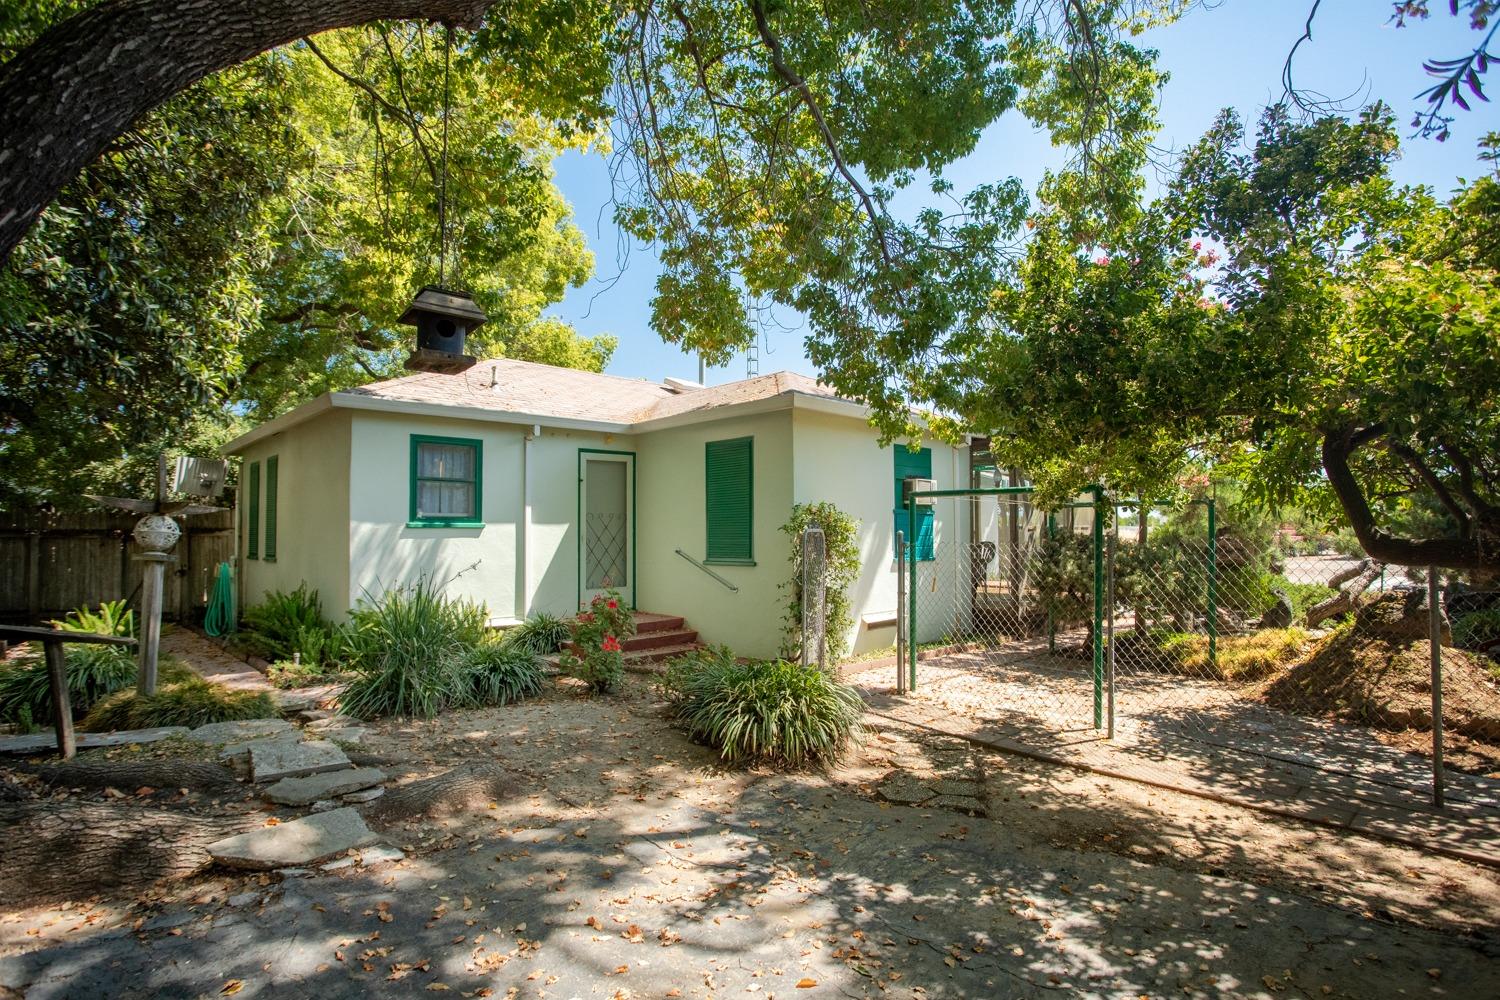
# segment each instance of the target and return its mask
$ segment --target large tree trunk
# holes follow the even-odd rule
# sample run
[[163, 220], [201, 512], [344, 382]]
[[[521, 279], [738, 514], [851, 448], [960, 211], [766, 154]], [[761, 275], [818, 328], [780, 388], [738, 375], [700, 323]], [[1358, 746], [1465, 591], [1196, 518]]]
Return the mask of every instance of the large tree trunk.
[[209, 817], [175, 810], [63, 799], [0, 806], [0, 827], [6, 834], [0, 841], [0, 907], [8, 909], [50, 902], [80, 900], [106, 892], [136, 892], [165, 880], [193, 876], [211, 864], [206, 845], [257, 825], [254, 817]]
[[49, 30], [0, 69], [0, 264], [4, 261], [61, 189], [137, 120], [175, 94], [211, 74], [303, 36], [377, 20], [422, 19], [474, 28], [495, 0], [105, 0]]
[[1311, 607], [1306, 614], [1306, 626], [1313, 629], [1328, 618], [1350, 611], [1357, 610], [1359, 597], [1384, 571], [1384, 564], [1364, 560], [1352, 576], [1341, 574], [1330, 581], [1330, 586], [1337, 586], [1351, 578], [1353, 582], [1341, 588], [1338, 593]]

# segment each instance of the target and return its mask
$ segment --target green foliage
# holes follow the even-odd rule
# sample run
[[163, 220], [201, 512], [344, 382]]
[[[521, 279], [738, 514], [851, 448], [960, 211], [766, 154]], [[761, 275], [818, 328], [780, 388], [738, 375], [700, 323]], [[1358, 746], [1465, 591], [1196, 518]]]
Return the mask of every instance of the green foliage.
[[779, 660], [741, 663], [726, 654], [716, 652], [678, 666], [671, 679], [674, 714], [690, 735], [714, 748], [725, 763], [736, 765], [762, 763], [790, 768], [836, 761], [860, 730], [864, 704], [855, 689], [839, 682], [828, 672]]
[[160, 682], [155, 695], [143, 698], [133, 689], [121, 691], [102, 700], [79, 723], [79, 730], [93, 732], [172, 726], [195, 727], [217, 722], [278, 717], [279, 713], [270, 695], [264, 692], [235, 691], [198, 677], [180, 665], [164, 660], [161, 664]]
[[332, 625], [323, 617], [319, 593], [303, 584], [291, 592], [267, 592], [262, 602], [246, 608], [243, 614], [243, 628], [235, 634], [235, 642], [269, 661], [291, 661], [294, 653], [300, 653], [303, 666], [314, 669], [320, 666], [330, 645]]
[[1324, 584], [1292, 581], [1282, 575], [1276, 574], [1267, 576], [1265, 588], [1269, 591], [1279, 590], [1286, 594], [1292, 605], [1294, 623], [1305, 623], [1307, 611], [1317, 604], [1335, 595], [1336, 591]]
[[486, 637], [486, 614], [484, 607], [462, 598], [446, 598], [432, 581], [424, 579], [414, 585], [393, 589], [372, 601], [362, 600], [352, 612], [343, 632], [354, 676], [340, 699], [341, 710], [359, 719], [390, 716], [430, 718], [453, 699], [459, 689], [459, 676], [469, 655]]
[[[65, 665], [70, 703], [75, 717], [85, 714], [94, 705], [112, 693], [135, 685], [137, 677], [137, 665], [129, 650], [119, 647], [95, 645], [72, 644], [65, 646]], [[19, 722], [24, 714], [35, 720], [52, 720], [54, 711], [47, 668], [43, 657], [33, 657], [0, 669], [0, 718]]]
[[1093, 606], [1094, 550], [1091, 535], [1076, 533], [1060, 527], [1044, 537], [1031, 556], [1028, 579], [1036, 591], [1041, 606], [1058, 628], [1065, 628], [1085, 622], [1092, 624]]
[[710, 646], [668, 660], [654, 685], [659, 694], [674, 708], [681, 705], [686, 696], [691, 679], [706, 670], [721, 670], [734, 664], [737, 658], [729, 647], [723, 644]]
[[1478, 650], [1500, 641], [1500, 608], [1488, 608], [1457, 617], [1452, 623], [1452, 636], [1454, 645], [1462, 649]]
[[525, 651], [538, 655], [548, 655], [558, 652], [571, 637], [572, 633], [571, 627], [565, 619], [543, 612], [537, 612], [528, 617], [524, 622], [503, 630], [502, 641], [507, 647]]
[[60, 630], [106, 635], [132, 637], [136, 635], [134, 613], [124, 598], [100, 604], [96, 610], [86, 606], [77, 608], [69, 612], [63, 620], [52, 620], [51, 625]]
[[1181, 172], [1160, 200], [1080, 240], [1066, 208], [1041, 213], [1016, 277], [995, 292], [994, 335], [933, 362], [928, 379], [970, 388], [951, 408], [975, 428], [992, 432], [997, 462], [1031, 469], [1047, 497], [1102, 480], [1128, 494], [1171, 495], [1206, 468], [1247, 485], [1247, 501], [1273, 510], [1293, 505], [1328, 524], [1348, 523], [1382, 560], [1478, 569], [1494, 561], [1499, 484], [1488, 458], [1500, 448], [1500, 413], [1493, 408], [1492, 386], [1500, 382], [1496, 229], [1500, 219], [1500, 180], [1481, 177], [1443, 204], [1422, 188], [1397, 188], [1387, 172], [1399, 146], [1388, 112], [1376, 106], [1352, 120], [1325, 118], [1303, 123], [1281, 106], [1267, 111], [1251, 141], [1236, 116], [1227, 112], [1184, 158]]
[[[103, 698], [137, 682], [136, 658], [128, 647], [66, 642], [64, 649], [70, 703], [75, 717], [82, 715]], [[54, 710], [45, 658], [37, 656], [0, 668], [0, 719], [21, 723], [52, 719]], [[101, 604], [98, 608], [80, 607], [68, 613], [63, 620], [55, 620], [50, 623], [59, 630], [105, 635], [134, 636], [134, 615], [124, 599]]]
[[267, 678], [276, 688], [285, 689], [315, 686], [326, 682], [328, 676], [322, 663], [309, 663], [309, 661], [279, 660], [270, 663], [267, 672]]
[[594, 693], [607, 693], [616, 689], [624, 678], [624, 659], [621, 641], [635, 634], [634, 616], [624, 605], [617, 591], [609, 590], [594, 597], [587, 612], [580, 613], [571, 622], [573, 648], [566, 652], [562, 659], [562, 670], [588, 684]]
[[787, 593], [783, 623], [782, 656], [800, 660], [803, 592], [802, 535], [809, 527], [822, 528], [825, 541], [825, 638], [827, 663], [838, 664], [848, 651], [848, 635], [853, 625], [849, 589], [859, 576], [860, 564], [857, 521], [830, 502], [794, 504], [789, 520], [779, 528], [790, 540], [790, 579], [780, 587]]
[[1275, 675], [1298, 661], [1312, 636], [1303, 629], [1293, 627], [1284, 629], [1265, 629], [1243, 636], [1222, 636], [1217, 639], [1214, 659], [1210, 661], [1208, 636], [1199, 634], [1154, 630], [1148, 635], [1170, 670], [1190, 676], [1245, 683], [1260, 680]]
[[540, 693], [544, 683], [543, 665], [539, 655], [518, 645], [501, 641], [487, 641], [473, 648], [464, 659], [457, 675], [452, 704], [461, 707], [476, 707], [505, 705]]

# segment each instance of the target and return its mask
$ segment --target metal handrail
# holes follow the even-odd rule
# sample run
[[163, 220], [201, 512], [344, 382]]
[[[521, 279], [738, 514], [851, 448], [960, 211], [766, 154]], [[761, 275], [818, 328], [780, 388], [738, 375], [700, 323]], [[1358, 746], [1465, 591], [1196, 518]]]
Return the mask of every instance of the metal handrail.
[[678, 547], [674, 552], [735, 593], [740, 592], [738, 587]]

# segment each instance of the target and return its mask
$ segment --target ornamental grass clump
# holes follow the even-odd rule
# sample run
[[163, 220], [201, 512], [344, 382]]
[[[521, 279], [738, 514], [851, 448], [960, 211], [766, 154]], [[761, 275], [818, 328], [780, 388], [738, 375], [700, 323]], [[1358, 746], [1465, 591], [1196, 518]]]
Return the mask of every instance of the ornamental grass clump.
[[739, 662], [716, 653], [700, 660], [698, 668], [683, 667], [673, 682], [677, 686], [673, 713], [693, 738], [714, 748], [723, 762], [735, 765], [763, 764], [792, 768], [828, 763], [838, 759], [860, 732], [864, 703], [853, 687], [838, 682], [827, 672], [782, 660]]
[[142, 697], [133, 689], [120, 691], [98, 702], [81, 721], [78, 728], [86, 733], [174, 726], [194, 727], [219, 722], [278, 717], [280, 713], [268, 693], [231, 690], [196, 675], [180, 661], [165, 657], [159, 663], [159, 687], [153, 695]]
[[586, 683], [594, 693], [607, 693], [616, 689], [624, 678], [624, 654], [622, 641], [635, 634], [635, 626], [632, 614], [623, 604], [618, 593], [611, 590], [593, 598], [588, 611], [579, 614], [571, 623], [572, 643], [560, 662], [564, 671]]
[[434, 584], [425, 579], [412, 586], [393, 589], [374, 601], [362, 601], [351, 613], [340, 642], [355, 674], [340, 700], [341, 711], [361, 719], [390, 716], [431, 718], [461, 691], [463, 668], [472, 651], [486, 639], [485, 607], [466, 599], [445, 597]]
[[507, 648], [519, 649], [541, 656], [558, 653], [571, 637], [571, 630], [568, 622], [563, 618], [543, 612], [536, 612], [518, 625], [506, 629], [501, 640]]
[[479, 707], [505, 705], [540, 693], [544, 684], [543, 663], [538, 655], [522, 647], [501, 640], [485, 642], [471, 650], [460, 669], [452, 701], [458, 707]]

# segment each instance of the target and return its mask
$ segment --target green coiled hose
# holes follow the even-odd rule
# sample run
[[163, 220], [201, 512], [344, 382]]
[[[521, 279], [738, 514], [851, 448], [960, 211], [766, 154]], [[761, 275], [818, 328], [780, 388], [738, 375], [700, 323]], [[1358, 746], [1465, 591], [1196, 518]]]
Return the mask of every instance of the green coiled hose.
[[221, 637], [233, 632], [237, 622], [234, 603], [234, 589], [232, 568], [230, 562], [222, 562], [219, 566], [215, 582], [210, 593], [204, 621], [204, 631], [211, 636]]

